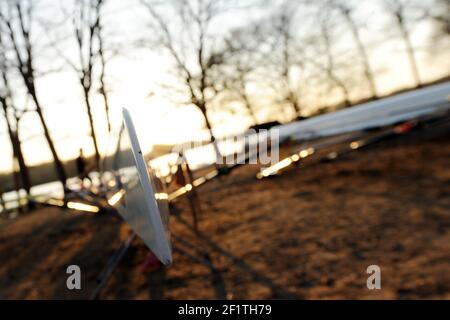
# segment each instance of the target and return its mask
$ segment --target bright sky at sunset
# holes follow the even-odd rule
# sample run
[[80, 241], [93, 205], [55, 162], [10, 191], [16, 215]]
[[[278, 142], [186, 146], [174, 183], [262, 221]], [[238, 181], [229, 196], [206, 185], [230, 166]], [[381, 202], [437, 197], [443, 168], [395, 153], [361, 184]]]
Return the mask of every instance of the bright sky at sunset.
[[[178, 106], [173, 102], [166, 99], [158, 84], [173, 81], [168, 74], [172, 62], [158, 50], [137, 48], [133, 49], [139, 39], [146, 35], [146, 21], [149, 17], [145, 9], [140, 6], [138, 0], [124, 1], [112, 0], [105, 11], [108, 12], [105, 29], [109, 32], [121, 32], [114, 42], [129, 46], [125, 53], [111, 61], [107, 68], [107, 79], [110, 89], [111, 115], [114, 127], [121, 122], [121, 107], [128, 107], [131, 112], [143, 146], [149, 146], [153, 144], [176, 143], [192, 139], [203, 130], [203, 118], [199, 111], [193, 106]], [[82, 93], [75, 73], [69, 69], [39, 77], [38, 83], [38, 94], [45, 109], [45, 117], [55, 140], [58, 152], [63, 160], [75, 158], [81, 146], [88, 155], [93, 151]], [[409, 66], [404, 53], [402, 43], [398, 41], [387, 41], [370, 49], [370, 60], [375, 69], [380, 70], [376, 80], [380, 92], [384, 94], [411, 85]], [[28, 113], [21, 122], [21, 137], [23, 141], [23, 148], [27, 163], [33, 165], [47, 161], [51, 159], [37, 116], [33, 113]], [[420, 51], [418, 55], [419, 67], [423, 81], [429, 81], [450, 74], [449, 47], [446, 52], [443, 48], [432, 56], [428, 52]], [[244, 114], [214, 113], [212, 120], [219, 135], [244, 130], [250, 121]], [[103, 151], [107, 144], [107, 132], [102, 98], [97, 94], [92, 100], [100, 147]], [[3, 118], [0, 121], [0, 171], [10, 171], [12, 164], [12, 152]], [[418, 47], [429, 44], [430, 27], [425, 25], [417, 28], [413, 40]], [[369, 26], [361, 32], [375, 34], [374, 40], [382, 39], [381, 20], [376, 20]], [[54, 13], [54, 9], [46, 7], [39, 15], [49, 19]], [[46, 52], [55, 57], [55, 65], [62, 64], [53, 50], [47, 48]], [[372, 8], [368, 7], [366, 11], [360, 13], [363, 18], [371, 13]], [[235, 26], [237, 22], [229, 19], [225, 27]], [[73, 46], [67, 46], [67, 56], [73, 55]], [[261, 121], [266, 120], [266, 114], [262, 111], [258, 115]], [[46, 0], [51, 7], [62, 2]], [[46, 42], [46, 35], [41, 33], [39, 41]]]

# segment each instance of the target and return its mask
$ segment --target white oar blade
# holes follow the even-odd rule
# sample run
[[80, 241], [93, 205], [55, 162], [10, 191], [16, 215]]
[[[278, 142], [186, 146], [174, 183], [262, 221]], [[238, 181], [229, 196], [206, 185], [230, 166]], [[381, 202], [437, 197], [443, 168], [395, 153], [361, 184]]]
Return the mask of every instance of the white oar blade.
[[113, 142], [113, 147], [104, 160], [104, 176], [109, 174], [108, 189], [108, 203], [115, 207], [120, 214], [131, 226], [134, 231], [163, 264], [167, 265], [171, 263], [172, 259], [168, 223], [168, 217], [169, 213], [167, 195], [162, 185], [148, 168], [138, 141], [134, 126], [128, 111], [123, 109], [124, 125]]

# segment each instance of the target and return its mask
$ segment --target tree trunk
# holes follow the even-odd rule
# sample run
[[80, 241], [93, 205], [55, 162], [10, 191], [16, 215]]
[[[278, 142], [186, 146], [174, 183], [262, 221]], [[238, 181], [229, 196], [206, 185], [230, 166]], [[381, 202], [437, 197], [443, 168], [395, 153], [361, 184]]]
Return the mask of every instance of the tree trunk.
[[[21, 185], [25, 190], [28, 196], [29, 195], [30, 195], [31, 186], [32, 186], [28, 167], [25, 162], [20, 141], [17, 132], [15, 133], [12, 132], [11, 142], [13, 147], [13, 151], [19, 167], [19, 172], [21, 180]], [[29, 202], [28, 205], [30, 207]]]
[[344, 106], [346, 107], [350, 105], [349, 94], [347, 88], [342, 80], [340, 80], [338, 76], [336, 76], [333, 70], [335, 65], [333, 55], [331, 51], [331, 46], [329, 37], [327, 29], [325, 26], [322, 26], [322, 33], [325, 43], [328, 65], [326, 70], [327, 72], [328, 77], [338, 86], [342, 93], [344, 100]]
[[[18, 210], [20, 212], [22, 212], [22, 208], [20, 204], [20, 192], [21, 186], [19, 174], [17, 166], [17, 158], [13, 147], [13, 164], [12, 169], [13, 187], [14, 191], [16, 191], [17, 198]], [[8, 125], [10, 125], [9, 123], [8, 121]]]
[[100, 155], [95, 130], [93, 117], [92, 112], [92, 110], [89, 98], [89, 90], [85, 88], [84, 89], [84, 98], [85, 100], [88, 117], [90, 127], [91, 131], [91, 136], [93, 141], [95, 153], [95, 161], [97, 169], [99, 168], [100, 159]]
[[258, 123], [258, 121], [254, 112], [248, 102], [245, 103], [246, 107], [246, 108], [248, 112], [248, 113], [252, 120], [254, 125], [257, 125]]
[[109, 102], [105, 87], [104, 86], [104, 82], [102, 77], [101, 79], [101, 87], [100, 91], [103, 97], [105, 110], [105, 114], [107, 123], [107, 126], [108, 132], [111, 132], [111, 126], [110, 115], [109, 110], [110, 110], [109, 106]]
[[[13, 130], [12, 126], [8, 118], [7, 113], [7, 109], [6, 100], [2, 98], [2, 103], [6, 121], [8, 133], [10, 140], [13, 152], [13, 174], [15, 190], [16, 190], [18, 194], [22, 186], [25, 189], [27, 196], [30, 195], [31, 181], [28, 168], [24, 160], [23, 151], [22, 153], [21, 143], [19, 139], [18, 132]], [[27, 200], [27, 205], [29, 209], [32, 209], [31, 203]], [[19, 171], [17, 171], [16, 160], [17, 162]]]
[[246, 93], [243, 93], [243, 97], [242, 97], [244, 101], [244, 104], [250, 117], [251, 117], [254, 124], [255, 125], [259, 124], [258, 123], [258, 121], [251, 105]]
[[103, 43], [99, 33], [99, 54], [101, 61], [100, 85], [101, 84], [100, 92], [103, 97], [105, 110], [108, 132], [111, 132], [111, 126], [109, 110], [109, 102], [105, 84], [105, 73], [106, 63], [103, 51]]
[[[17, 160], [19, 167], [19, 172], [22, 184], [22, 186], [25, 190], [28, 197], [31, 196], [31, 190], [32, 184], [31, 180], [28, 166], [26, 165], [22, 149], [22, 147], [17, 131], [14, 137], [14, 142], [13, 142]], [[33, 202], [29, 201], [29, 198], [27, 197], [26, 203], [29, 210], [35, 209], [34, 208]]]
[[21, 212], [22, 212], [22, 208], [20, 204], [20, 189], [21, 189], [19, 173], [17, 169], [16, 162], [16, 158], [14, 155], [13, 160], [13, 173], [12, 171], [14, 185], [14, 189], [16, 192], [17, 197], [18, 211]]
[[[292, 107], [293, 111], [294, 109], [294, 114], [296, 115], [296, 119], [297, 118], [301, 117], [301, 107], [299, 103], [296, 95], [291, 88], [289, 91], [288, 101]], [[288, 85], [289, 87], [289, 84]]]
[[63, 185], [64, 188], [66, 186], [67, 176], [63, 165], [58, 155], [52, 139], [49, 132], [45, 119], [43, 115], [41, 106], [38, 99], [34, 89], [34, 85], [28, 87], [28, 90], [35, 104], [37, 113], [44, 131], [44, 135], [48, 144], [50, 150], [54, 161], [54, 164], [58, 179]]
[[351, 105], [350, 98], [349, 100], [349, 95], [348, 91], [345, 86], [340, 86], [342, 94], [343, 94], [344, 100], [344, 107], [347, 107]]
[[285, 76], [286, 86], [288, 91], [287, 94], [287, 101], [291, 106], [294, 112], [295, 116], [295, 118], [300, 117], [301, 117], [301, 107], [298, 101], [296, 93], [295, 93], [290, 84], [290, 82], [289, 73], [286, 73]]
[[297, 117], [301, 117], [301, 108], [299, 103], [298, 102], [296, 98], [294, 98], [293, 102], [292, 100], [293, 107], [296, 112], [296, 114], [299, 116]]
[[[28, 197], [30, 195], [31, 183], [29, 172], [28, 168], [25, 162], [19, 137], [19, 117], [15, 116], [15, 130], [13, 127], [8, 116], [8, 107], [11, 106], [8, 102], [9, 98], [11, 104], [13, 103], [12, 100], [8, 79], [5, 71], [2, 75], [4, 84], [6, 91], [6, 96], [1, 96], [0, 100], [3, 110], [8, 133], [10, 140], [13, 152], [13, 169], [15, 188], [18, 193], [22, 185], [25, 190]], [[29, 209], [33, 208], [27, 196], [27, 205]], [[19, 167], [19, 174], [17, 171], [16, 160]], [[4, 65], [2, 65], [2, 70], [5, 70]], [[20, 173], [21, 183], [18, 176]], [[12, 106], [14, 111], [15, 111], [14, 106]]]
[[364, 68], [364, 73], [367, 80], [369, 84], [371, 94], [373, 98], [378, 98], [377, 90], [376, 87], [373, 73], [369, 62], [368, 55], [360, 37], [357, 27], [351, 17], [349, 12], [345, 10], [341, 9], [341, 11], [345, 18], [350, 28], [360, 56], [361, 56]]
[[332, 79], [334, 79], [335, 84], [339, 87], [342, 93], [344, 100], [344, 107], [350, 106], [351, 104], [348, 90], [344, 83], [333, 74], [332, 77]]
[[223, 157], [218, 147], [218, 145], [215, 137], [213, 133], [212, 127], [206, 112], [205, 108], [201, 108], [205, 121], [207, 129], [209, 130], [210, 137], [210, 141], [213, 145], [216, 157], [216, 167], [218, 163], [222, 164], [223, 160]]
[[11, 130], [10, 135], [11, 141], [13, 149], [13, 152], [17, 160], [19, 167], [22, 184], [22, 186], [26, 191], [28, 195], [30, 193], [31, 185], [31, 181], [30, 177], [29, 170], [25, 162], [22, 150], [21, 142], [20, 141], [17, 132], [12, 132]]
[[419, 73], [415, 56], [413, 47], [410, 40], [409, 35], [405, 28], [403, 24], [399, 22], [399, 27], [405, 44], [408, 57], [413, 77], [415, 82], [415, 86], [418, 87], [421, 85], [421, 81]]

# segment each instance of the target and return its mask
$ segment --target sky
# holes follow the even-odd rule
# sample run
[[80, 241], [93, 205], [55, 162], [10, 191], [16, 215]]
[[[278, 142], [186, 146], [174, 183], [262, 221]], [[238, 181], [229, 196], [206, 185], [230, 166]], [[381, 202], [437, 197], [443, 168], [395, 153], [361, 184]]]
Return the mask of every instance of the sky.
[[[170, 75], [171, 61], [161, 50], [135, 47], [137, 40], [147, 37], [150, 30], [147, 26], [149, 16], [138, 0], [121, 1], [111, 0], [106, 8], [105, 29], [107, 33], [119, 35], [112, 38], [115, 45], [128, 48], [122, 54], [109, 62], [107, 68], [107, 81], [110, 89], [111, 117], [114, 128], [121, 124], [121, 108], [126, 107], [130, 109], [142, 145], [149, 147], [153, 144], [175, 143], [193, 139], [199, 135], [205, 136], [203, 129], [203, 117], [194, 106], [179, 105], [167, 99], [158, 84], [173, 81]], [[45, 117], [56, 144], [58, 153], [63, 160], [75, 158], [82, 147], [87, 155], [93, 151], [87, 119], [86, 111], [76, 75], [69, 67], [57, 72], [52, 72], [40, 77], [37, 82], [37, 92], [44, 108]], [[371, 64], [380, 72], [376, 80], [380, 92], [384, 94], [411, 85], [409, 67], [401, 42], [395, 40], [389, 41], [380, 41], [387, 31], [381, 27], [385, 18], [382, 16], [360, 31], [365, 38], [378, 43], [370, 51]], [[36, 115], [30, 111], [21, 121], [21, 135], [26, 162], [31, 166], [51, 160], [50, 153], [42, 136], [42, 130]], [[425, 82], [450, 74], [450, 60], [446, 48], [432, 56], [423, 50], [418, 55], [420, 73]], [[244, 130], [250, 123], [248, 117], [238, 114], [217, 113], [212, 115], [215, 130], [220, 135]], [[95, 124], [101, 151], [109, 144], [102, 99], [99, 95], [94, 95], [92, 101]], [[12, 166], [12, 151], [6, 132], [5, 123], [0, 119], [0, 172], [10, 171]], [[52, 0], [44, 0], [39, 15], [45, 19], [57, 18], [60, 1]], [[412, 41], [418, 46], [429, 44], [430, 25], [417, 28]], [[39, 67], [46, 65], [62, 65], [54, 48], [44, 47], [47, 57], [39, 61]], [[245, 16], [234, 15], [222, 22], [226, 29], [248, 20]], [[48, 34], [44, 32], [36, 33], [38, 43], [46, 44], [54, 35], [57, 39], [58, 31], [51, 30]], [[75, 53], [73, 43], [68, 39], [61, 48], [65, 56], [73, 58]], [[374, 8], [366, 5], [359, 14], [362, 20], [371, 15]], [[251, 12], [251, 18], [262, 16], [269, 9], [260, 9]], [[267, 120], [263, 111], [259, 115], [261, 121]], [[19, 103], [26, 104], [26, 100], [18, 99]]]

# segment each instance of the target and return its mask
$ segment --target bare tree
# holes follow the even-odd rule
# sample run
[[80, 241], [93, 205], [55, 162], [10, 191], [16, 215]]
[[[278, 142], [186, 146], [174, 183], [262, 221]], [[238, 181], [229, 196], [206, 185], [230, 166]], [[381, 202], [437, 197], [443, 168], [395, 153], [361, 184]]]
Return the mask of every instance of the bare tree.
[[365, 46], [360, 35], [359, 27], [352, 14], [354, 7], [349, 4], [348, 1], [342, 0], [326, 0], [326, 5], [337, 10], [341, 14], [350, 30], [352, 36], [355, 43], [364, 68], [364, 74], [369, 86], [370, 91], [373, 98], [377, 98], [378, 96], [375, 80], [374, 73], [371, 67], [367, 51]]
[[313, 57], [304, 58], [306, 62], [313, 64], [318, 69], [319, 69], [330, 82], [339, 89], [342, 95], [344, 107], [349, 106], [351, 104], [349, 96], [349, 91], [343, 79], [340, 78], [337, 72], [340, 65], [336, 61], [333, 51], [333, 42], [337, 40], [334, 35], [331, 34], [331, 30], [335, 27], [337, 22], [332, 16], [333, 12], [324, 8], [319, 11], [318, 18], [317, 16], [320, 33], [318, 40], [314, 45], [316, 51], [319, 50], [318, 55], [320, 59], [323, 55], [324, 57], [323, 62], [319, 62]]
[[90, 133], [93, 141], [95, 156], [97, 163], [99, 158], [99, 149], [92, 111], [91, 98], [94, 91], [94, 87], [98, 84], [98, 88], [95, 92], [101, 95], [103, 100], [105, 111], [105, 115], [108, 132], [111, 132], [110, 106], [106, 81], [106, 69], [108, 61], [117, 53], [116, 50], [109, 50], [105, 45], [105, 34], [103, 30], [103, 24], [104, 8], [107, 2], [106, 0], [74, 0], [74, 8], [73, 12], [68, 12], [64, 9], [65, 16], [71, 17], [71, 22], [72, 36], [67, 37], [75, 40], [77, 50], [77, 54], [75, 58], [71, 59], [58, 48], [62, 40], [58, 40], [54, 41], [53, 46], [58, 53], [77, 75], [83, 93], [83, 97], [87, 112], [90, 129]]
[[[8, 135], [11, 143], [13, 154], [13, 177], [16, 191], [19, 192], [20, 187], [23, 187], [28, 195], [30, 194], [31, 185], [31, 181], [28, 166], [26, 165], [22, 149], [22, 145], [19, 136], [19, 122], [26, 110], [19, 110], [14, 104], [13, 96], [8, 76], [10, 66], [8, 66], [2, 39], [2, 35], [0, 32], [0, 102], [3, 112], [3, 114], [7, 128]], [[19, 175], [20, 176], [21, 184], [19, 181]]]
[[[303, 66], [301, 58], [302, 53], [297, 34], [297, 26], [294, 22], [298, 20], [296, 16], [298, 6], [298, 2], [283, 1], [280, 3], [276, 3], [273, 9], [268, 16], [263, 17], [253, 26], [247, 26], [248, 36], [254, 39], [252, 46], [245, 54], [251, 57], [249, 65], [253, 70], [244, 70], [245, 72], [251, 71], [253, 82], [258, 84], [266, 97], [270, 101], [270, 105], [276, 109], [278, 114], [287, 112], [289, 116], [300, 117], [302, 112], [300, 97], [301, 85], [299, 76], [302, 70]], [[244, 39], [245, 42], [251, 42], [251, 40]]]
[[344, 107], [351, 105], [349, 96], [349, 92], [343, 80], [339, 78], [335, 71], [336, 71], [336, 66], [333, 54], [331, 50], [331, 44], [328, 27], [323, 23], [321, 28], [322, 34], [324, 42], [326, 55], [327, 59], [327, 63], [325, 69], [327, 76], [334, 82], [337, 87], [341, 90], [344, 102]]
[[407, 19], [408, 3], [404, 1], [400, 0], [385, 0], [385, 6], [388, 11], [393, 17], [397, 28], [404, 43], [410, 66], [416, 88], [422, 84], [419, 73], [416, 59], [415, 55], [415, 51], [411, 41], [411, 37]]
[[259, 54], [259, 46], [261, 45], [260, 34], [258, 25], [250, 25], [243, 28], [239, 28], [232, 31], [225, 41], [226, 45], [225, 50], [226, 55], [225, 62], [218, 70], [217, 78], [223, 81], [224, 94], [228, 100], [237, 100], [242, 103], [248, 115], [252, 120], [253, 124], [258, 124], [255, 105], [253, 104], [247, 88], [250, 82], [255, 81], [252, 78], [254, 71], [261, 67], [262, 60]]
[[5, 35], [4, 40], [7, 39], [13, 53], [14, 59], [13, 64], [18, 72], [23, 82], [28, 94], [34, 102], [35, 110], [40, 120], [44, 133], [45, 138], [47, 142], [53, 158], [56, 171], [59, 180], [65, 187], [67, 176], [64, 167], [58, 155], [52, 139], [44, 116], [42, 107], [36, 89], [36, 75], [34, 63], [34, 47], [31, 38], [33, 23], [34, 6], [31, 0], [16, 0], [14, 1], [4, 1], [0, 6], [0, 23], [1, 27], [0, 32]]
[[[101, 12], [101, 8], [104, 2], [103, 0], [75, 0], [75, 8], [72, 23], [73, 29], [78, 51], [78, 60], [75, 64], [66, 58], [66, 61], [78, 75], [79, 82], [83, 92], [83, 96], [87, 112], [90, 129], [90, 133], [94, 147], [94, 154], [97, 168], [100, 160], [100, 155], [92, 110], [91, 100], [90, 102], [94, 81], [94, 65], [99, 52], [101, 51], [101, 55], [102, 69], [100, 79], [101, 85], [100, 92], [105, 92], [104, 97], [106, 97], [106, 91], [104, 85], [104, 64], [103, 47], [98, 45], [100, 26]], [[107, 98], [105, 98], [105, 102], [109, 109]]]
[[292, 108], [295, 114], [299, 117], [301, 116], [301, 108], [299, 100], [299, 93], [300, 89], [298, 83], [293, 78], [292, 74], [295, 67], [300, 67], [299, 58], [300, 51], [296, 50], [299, 46], [296, 41], [293, 29], [293, 24], [296, 12], [297, 12], [297, 5], [287, 1], [282, 4], [279, 10], [273, 18], [273, 25], [277, 40], [274, 45], [279, 48], [280, 59], [277, 61], [280, 78], [283, 88], [282, 101], [288, 103]]
[[142, 1], [148, 10], [155, 24], [154, 27], [159, 37], [158, 41], [170, 55], [175, 64], [176, 74], [182, 85], [182, 94], [188, 98], [184, 103], [196, 106], [203, 116], [213, 144], [218, 159], [222, 158], [213, 132], [209, 112], [217, 93], [221, 88], [217, 87], [218, 83], [213, 75], [215, 68], [223, 63], [224, 55], [223, 49], [220, 45], [221, 36], [212, 34], [212, 26], [220, 16], [230, 8], [230, 1], [216, 0], [172, 0], [165, 2], [165, 11], [170, 17], [165, 16], [155, 3], [150, 1]]
[[100, 84], [99, 93], [102, 95], [104, 103], [105, 113], [107, 124], [108, 132], [112, 131], [111, 130], [110, 109], [108, 93], [106, 82], [106, 71], [107, 59], [105, 51], [104, 36], [103, 31], [102, 20], [101, 22], [102, 15], [101, 10], [103, 6], [99, 5], [95, 7], [97, 12], [96, 14], [99, 19], [97, 34], [98, 44], [98, 56], [100, 60], [100, 73], [99, 80]]
[[223, 80], [223, 93], [226, 97], [223, 97], [222, 101], [240, 101], [243, 105], [248, 115], [252, 120], [253, 124], [257, 124], [258, 122], [255, 109], [251, 101], [251, 98], [248, 93], [247, 87], [248, 81], [247, 77], [251, 71], [251, 69], [241, 64], [237, 64], [233, 66], [233, 70], [226, 74], [221, 75], [225, 77]]

